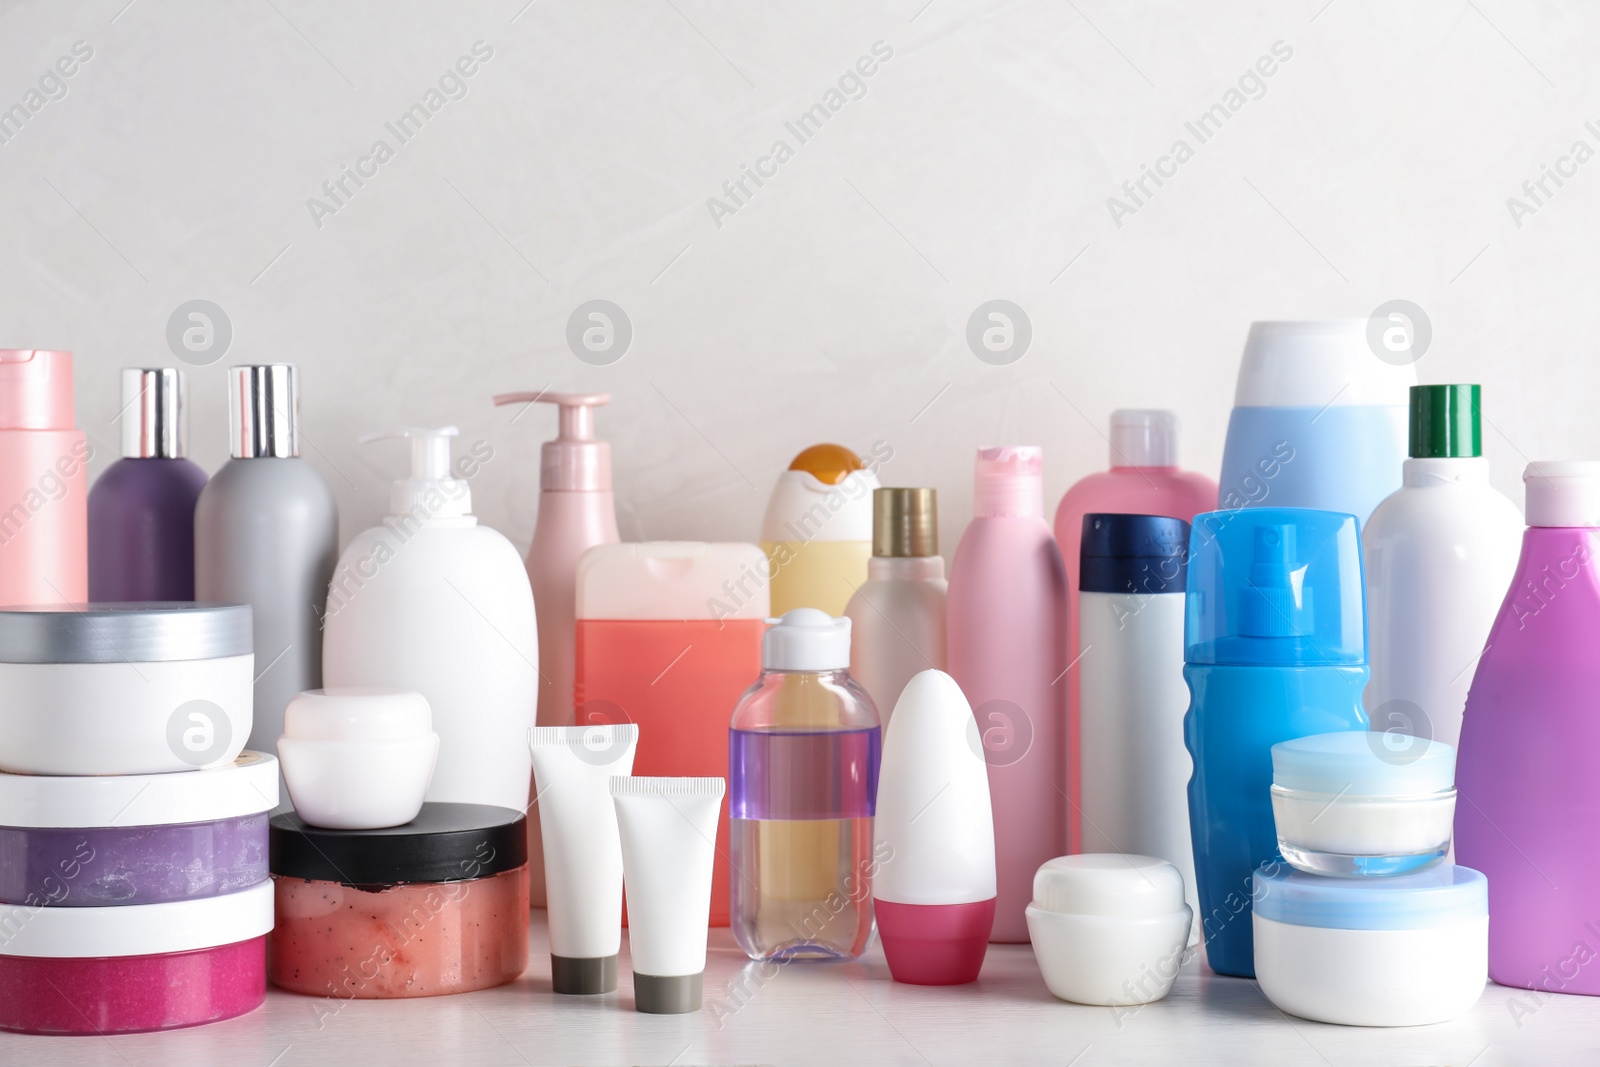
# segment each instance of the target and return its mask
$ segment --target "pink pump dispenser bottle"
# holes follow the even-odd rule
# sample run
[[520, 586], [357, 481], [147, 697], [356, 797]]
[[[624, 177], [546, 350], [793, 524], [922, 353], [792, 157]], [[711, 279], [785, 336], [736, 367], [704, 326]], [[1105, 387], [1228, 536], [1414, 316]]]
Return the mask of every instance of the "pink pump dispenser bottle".
[[87, 463], [90, 453], [84, 431], [74, 428], [72, 354], [64, 351], [0, 349], [0, 605], [45, 605], [87, 602]]
[[[611, 401], [609, 394], [539, 392], [500, 393], [492, 398], [496, 406], [540, 402], [559, 406], [558, 437], [542, 444], [539, 506], [533, 539], [526, 560], [538, 621], [540, 680], [537, 714], [538, 726], [574, 726], [575, 646], [575, 607], [578, 560], [590, 546], [619, 542], [612, 488], [610, 444], [596, 439], [594, 409]], [[546, 904], [542, 839], [535, 800], [528, 818], [531, 905], [542, 908]]]
[[995, 829], [997, 894], [992, 943], [1026, 943], [1029, 939], [1025, 912], [1032, 899], [1033, 875], [1042, 863], [1064, 853], [1068, 786], [1066, 766], [1067, 581], [1059, 549], [1042, 512], [1042, 451], [1036, 446], [980, 448], [977, 459], [973, 519], [963, 534], [954, 557], [948, 592], [948, 669], [972, 706], [988, 772]]
[[[1100, 513], [1155, 515], [1192, 521], [1196, 514], [1217, 508], [1218, 484], [1207, 475], [1178, 468], [1178, 419], [1172, 411], [1147, 409], [1118, 409], [1111, 413], [1109, 434], [1111, 469], [1086, 476], [1068, 489], [1055, 511], [1054, 533], [1069, 572], [1078, 565], [1084, 515]], [[1068, 823], [1069, 853], [1083, 851], [1078, 743], [1080, 732], [1080, 672], [1072, 669], [1060, 684], [1068, 690], [1067, 732], [1069, 759], [1067, 775], [1071, 784]], [[1070, 649], [1077, 650], [1080, 644], [1079, 580], [1069, 573], [1068, 586]]]
[[1499, 984], [1560, 993], [1600, 995], [1600, 967], [1592, 962], [1600, 932], [1600, 765], [1600, 619], [1600, 462], [1532, 462], [1524, 472], [1527, 528], [1514, 578], [1489, 635], [1467, 697], [1461, 731], [1456, 780], [1455, 850], [1457, 862], [1481, 871], [1489, 878], [1489, 977]]

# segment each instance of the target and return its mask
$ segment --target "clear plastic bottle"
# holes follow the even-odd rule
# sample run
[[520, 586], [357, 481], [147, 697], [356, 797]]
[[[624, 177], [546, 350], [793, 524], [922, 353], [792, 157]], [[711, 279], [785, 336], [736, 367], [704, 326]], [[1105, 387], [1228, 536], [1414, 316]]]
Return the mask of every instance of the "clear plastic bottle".
[[731, 924], [738, 943], [752, 959], [855, 959], [864, 951], [872, 929], [873, 820], [881, 747], [880, 717], [869, 695], [848, 675], [850, 621], [804, 607], [787, 613], [763, 634], [761, 676], [735, 706], [730, 730]]

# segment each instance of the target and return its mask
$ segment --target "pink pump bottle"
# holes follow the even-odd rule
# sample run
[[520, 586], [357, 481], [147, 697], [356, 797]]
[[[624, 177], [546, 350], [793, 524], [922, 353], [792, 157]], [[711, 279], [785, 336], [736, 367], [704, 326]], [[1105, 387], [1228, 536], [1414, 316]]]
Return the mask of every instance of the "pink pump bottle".
[[1467, 697], [1458, 752], [1455, 845], [1457, 862], [1484, 872], [1489, 881], [1489, 977], [1499, 984], [1552, 992], [1600, 995], [1600, 868], [1600, 655], [1600, 462], [1535, 462], [1525, 470], [1527, 528], [1515, 576], [1490, 633]]
[[[1167, 410], [1122, 409], [1111, 412], [1109, 434], [1111, 469], [1086, 476], [1068, 489], [1055, 511], [1054, 532], [1065, 564], [1069, 570], [1078, 564], [1084, 515], [1099, 513], [1158, 515], [1192, 521], [1197, 514], [1217, 508], [1218, 485], [1208, 476], [1178, 468], [1177, 415]], [[1066, 722], [1070, 803], [1067, 815], [1068, 852], [1083, 851], [1079, 766], [1080, 706], [1079, 672], [1073, 669], [1059, 684], [1067, 688], [1068, 709]], [[1068, 573], [1069, 649], [1079, 649], [1079, 582]]]
[[1043, 514], [1041, 448], [1004, 446], [980, 448], [977, 459], [973, 517], [956, 549], [948, 590], [948, 669], [972, 706], [988, 772], [995, 829], [997, 892], [992, 943], [1027, 943], [1026, 907], [1032, 902], [1032, 877], [1041, 864], [1064, 853], [1068, 781], [1066, 774], [1067, 583], [1060, 552]]
[[48, 605], [88, 601], [87, 510], [87, 467], [90, 451], [84, 432], [74, 427], [72, 355], [64, 351], [0, 349], [0, 605]]
[[[542, 402], [559, 406], [558, 437], [541, 445], [540, 494], [534, 535], [526, 560], [538, 623], [540, 678], [537, 726], [574, 725], [575, 649], [575, 609], [578, 560], [590, 546], [619, 542], [612, 488], [610, 445], [595, 438], [594, 408], [611, 402], [609, 394], [538, 392], [501, 393], [492, 398], [496, 406]], [[546, 905], [542, 840], [536, 802], [529, 808], [528, 830], [531, 904], [538, 908]]]

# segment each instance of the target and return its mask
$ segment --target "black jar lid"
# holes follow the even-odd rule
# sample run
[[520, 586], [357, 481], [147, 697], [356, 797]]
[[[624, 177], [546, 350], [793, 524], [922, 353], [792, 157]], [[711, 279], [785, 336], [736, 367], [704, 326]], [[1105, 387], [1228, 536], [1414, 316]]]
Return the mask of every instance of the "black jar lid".
[[364, 886], [403, 883], [434, 883], [478, 879], [515, 869], [527, 863], [526, 817], [523, 813], [504, 807], [454, 803], [425, 803], [415, 820], [400, 826], [367, 830], [341, 830], [309, 826], [294, 812], [274, 816], [270, 823], [270, 871], [273, 875]]

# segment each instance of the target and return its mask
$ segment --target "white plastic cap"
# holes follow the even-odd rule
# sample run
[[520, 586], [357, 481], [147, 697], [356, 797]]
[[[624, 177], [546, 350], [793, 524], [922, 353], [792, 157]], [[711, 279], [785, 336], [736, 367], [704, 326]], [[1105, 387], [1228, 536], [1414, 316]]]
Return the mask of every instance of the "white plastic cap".
[[471, 495], [467, 482], [452, 477], [450, 439], [460, 433], [455, 426], [436, 428], [406, 428], [369, 433], [360, 438], [361, 443], [397, 438], [408, 438], [411, 443], [411, 469], [409, 478], [395, 480], [391, 493], [391, 514], [398, 516], [414, 515], [424, 521], [437, 518], [458, 518], [471, 514]]
[[1048, 860], [1037, 870], [1033, 884], [1033, 905], [1041, 910], [1067, 914], [1132, 918], [1170, 915], [1184, 907], [1184, 881], [1178, 869], [1169, 862], [1154, 857], [1106, 853], [1071, 855]]
[[876, 474], [870, 469], [859, 469], [843, 475], [837, 483], [827, 483], [808, 471], [791, 469], [780, 474], [765, 512], [760, 537], [763, 542], [870, 542], [872, 538], [873, 492], [880, 487]]
[[1534, 527], [1600, 527], [1600, 461], [1534, 461], [1524, 471], [1526, 523]]
[[1112, 467], [1164, 468], [1177, 466], [1177, 417], [1172, 411], [1147, 409], [1121, 409], [1112, 412], [1110, 420], [1110, 458]]
[[986, 446], [979, 449], [975, 466], [974, 517], [1039, 517], [1043, 515], [1042, 448], [1035, 446]]
[[68, 959], [141, 956], [194, 951], [242, 942], [267, 934], [274, 926], [274, 883], [267, 880], [243, 890], [211, 897], [141, 905], [106, 907], [7, 907], [8, 937], [0, 948], [0, 956]]
[[847, 669], [849, 664], [851, 621], [844, 617], [833, 617], [815, 608], [798, 608], [770, 621], [762, 640], [762, 666], [764, 670], [817, 672]]
[[1234, 405], [1240, 407], [1409, 406], [1409, 386], [1416, 384], [1415, 364], [1395, 365], [1380, 359], [1367, 342], [1367, 319], [1255, 322], [1250, 326], [1237, 381]]

